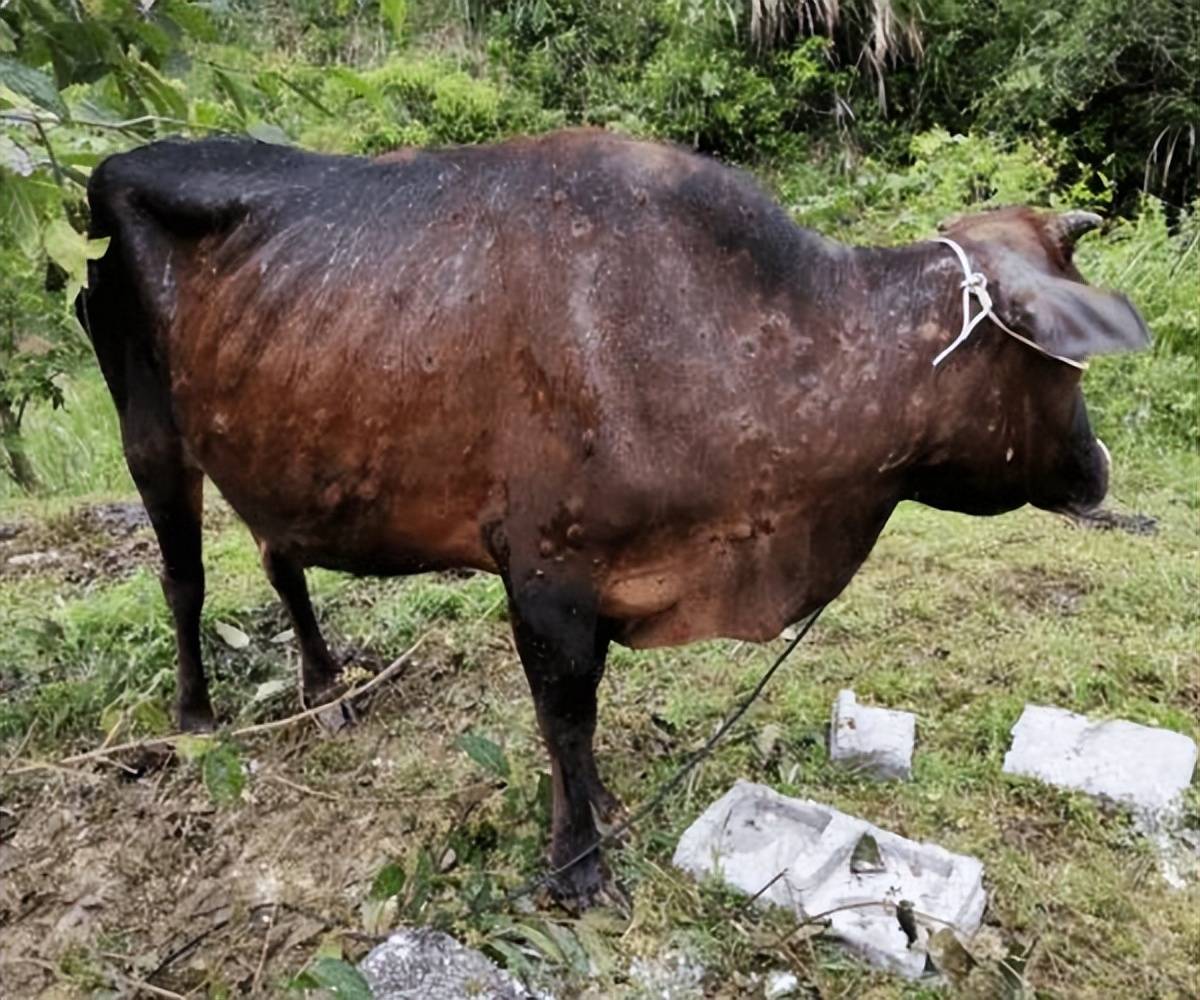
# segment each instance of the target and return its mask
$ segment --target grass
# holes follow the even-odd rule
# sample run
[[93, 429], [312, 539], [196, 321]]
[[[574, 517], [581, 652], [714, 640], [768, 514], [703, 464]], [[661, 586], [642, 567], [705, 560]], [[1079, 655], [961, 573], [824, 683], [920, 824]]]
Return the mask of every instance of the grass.
[[[1171, 890], [1159, 878], [1151, 851], [1124, 817], [1085, 798], [1000, 774], [1011, 727], [1026, 701], [1169, 727], [1199, 740], [1197, 455], [1186, 450], [1135, 448], [1132, 434], [1118, 434], [1114, 494], [1121, 507], [1157, 516], [1161, 529], [1150, 537], [1080, 530], [1032, 509], [985, 521], [905, 505], [894, 517], [869, 562], [736, 731], [610, 862], [632, 895], [632, 916], [586, 924], [551, 915], [478, 913], [469, 904], [478, 892], [514, 884], [535, 871], [545, 843], [545, 762], [507, 628], [498, 580], [483, 576], [362, 582], [326, 572], [311, 573], [315, 601], [334, 646], [364, 663], [384, 663], [426, 632], [430, 646], [418, 665], [349, 736], [315, 741], [285, 735], [238, 748], [249, 767], [247, 792], [198, 850], [217, 885], [237, 884], [233, 858], [278, 816], [294, 828], [302, 814], [308, 850], [277, 877], [330, 886], [322, 899], [345, 931], [405, 921], [438, 924], [520, 967], [533, 951], [538, 975], [558, 981], [561, 995], [640, 996], [626, 970], [632, 959], [686, 951], [708, 966], [707, 996], [753, 996], [752, 975], [788, 965], [814, 995], [916, 999], [937, 992], [866, 970], [821, 936], [776, 944], [791, 927], [784, 915], [751, 911], [715, 885], [697, 886], [669, 866], [674, 842], [699, 811], [741, 776], [833, 805], [905, 835], [978, 856], [986, 866], [989, 932], [1006, 946], [1034, 946], [1026, 978], [1040, 997], [1169, 997], [1194, 995], [1200, 889]], [[34, 414], [30, 448], [52, 493], [36, 500], [5, 499], [1, 521], [24, 520], [40, 546], [65, 554], [57, 566], [0, 575], [0, 762], [28, 736], [24, 755], [53, 757], [97, 745], [119, 719], [121, 737], [166, 728], [175, 650], [153, 560], [142, 554], [103, 573], [73, 572], [75, 550], [105, 545], [79, 526], [80, 505], [129, 496], [107, 399], [95, 375], [73, 379], [67, 414]], [[778, 647], [714, 642], [661, 652], [614, 651], [603, 688], [599, 748], [602, 770], [628, 805], [641, 804], [759, 677]], [[245, 530], [217, 504], [205, 536], [209, 586], [203, 634], [219, 714], [239, 723], [286, 713], [294, 696], [262, 687], [295, 672], [293, 645], [271, 640], [287, 627]], [[823, 734], [834, 695], [848, 685], [866, 702], [916, 711], [920, 732], [912, 782], [877, 785], [830, 766]], [[58, 951], [43, 951], [69, 996], [102, 984], [108, 925]], [[319, 795], [424, 796], [438, 805], [398, 811], [296, 795], [283, 806], [266, 775], [287, 766], [290, 780]], [[119, 842], [135, 788], [107, 778], [87, 800], [111, 796], [93, 837]], [[374, 874], [390, 859], [410, 872], [406, 887], [382, 918], [364, 906]], [[478, 766], [458, 741], [469, 731], [495, 741], [511, 770], [504, 780]], [[174, 983], [217, 995], [232, 982], [211, 955]], [[203, 795], [201, 767], [185, 764], [165, 779], [179, 801]], [[282, 952], [272, 981], [279, 987], [315, 951], [315, 939]], [[216, 622], [235, 624], [252, 638], [249, 648], [233, 651], [216, 636]], [[10, 781], [14, 805], [52, 793]], [[341, 852], [348, 870], [335, 878], [325, 870]], [[962, 995], [994, 995], [974, 977]], [[1200, 801], [1193, 787], [1187, 808], [1197, 823]], [[341, 938], [350, 957], [363, 947]]]

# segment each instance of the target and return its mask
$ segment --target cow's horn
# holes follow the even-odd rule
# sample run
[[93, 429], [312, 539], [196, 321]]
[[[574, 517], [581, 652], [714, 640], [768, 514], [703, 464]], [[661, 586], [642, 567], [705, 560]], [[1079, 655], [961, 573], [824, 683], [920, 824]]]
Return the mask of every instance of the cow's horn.
[[1055, 223], [1056, 235], [1065, 244], [1074, 244], [1081, 236], [1103, 224], [1103, 218], [1097, 214], [1091, 212], [1079, 210], [1074, 210], [1059, 214]]

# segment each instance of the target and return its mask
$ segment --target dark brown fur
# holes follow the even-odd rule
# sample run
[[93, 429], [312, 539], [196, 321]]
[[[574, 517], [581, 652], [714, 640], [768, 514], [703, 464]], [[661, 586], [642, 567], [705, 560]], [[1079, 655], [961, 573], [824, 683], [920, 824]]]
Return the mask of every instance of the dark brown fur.
[[[335, 674], [304, 590], [303, 567], [315, 565], [377, 575], [469, 566], [503, 575], [514, 626], [554, 768], [553, 860], [560, 863], [596, 838], [590, 807], [614, 808], [592, 760], [595, 696], [609, 639], [644, 648], [718, 636], [765, 640], [839, 593], [865, 558], [893, 508], [904, 497], [984, 514], [1034, 502], [1050, 508], [1087, 507], [1104, 495], [1107, 471], [1088, 427], [1076, 372], [984, 326], [939, 370], [929, 362], [960, 328], [959, 267], [948, 249], [928, 242], [897, 250], [848, 249], [799, 228], [746, 177], [691, 153], [598, 132], [572, 131], [495, 146], [393, 154], [370, 163], [229, 141], [158, 144], [105, 162], [90, 185], [95, 234], [114, 238], [80, 305], [120, 413], [127, 456], [164, 548], [164, 584], [180, 637], [180, 713], [185, 726], [211, 721], [198, 647], [200, 475], [208, 475], [260, 540], [268, 573], [292, 613], [303, 646], [306, 691], [316, 696]], [[1022, 208], [967, 218], [953, 232], [969, 251], [1011, 275], [1007, 289], [1018, 301], [1030, 275], [1082, 283], [1041, 215]], [[568, 874], [563, 893], [589, 898], [601, 883], [595, 856]]]

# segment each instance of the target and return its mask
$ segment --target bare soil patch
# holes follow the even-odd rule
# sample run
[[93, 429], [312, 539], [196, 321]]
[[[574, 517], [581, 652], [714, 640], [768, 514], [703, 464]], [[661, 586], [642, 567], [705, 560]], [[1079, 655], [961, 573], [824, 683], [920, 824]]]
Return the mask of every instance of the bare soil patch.
[[[355, 728], [333, 737], [309, 722], [241, 742], [248, 783], [239, 803], [224, 808], [213, 803], [196, 767], [173, 757], [158, 760], [125, 758], [112, 764], [8, 778], [0, 792], [0, 964], [6, 997], [90, 996], [96, 989], [134, 990], [139, 981], [183, 994], [199, 989], [225, 988], [233, 995], [274, 996], [311, 959], [319, 942], [335, 938], [351, 959], [360, 955], [382, 935], [365, 933], [360, 907], [381, 864], [410, 854], [414, 843], [437, 843], [477, 812], [488, 812], [501, 787], [481, 780], [453, 747], [455, 728], [465, 721], [460, 712], [481, 680], [477, 673], [450, 677], [451, 662], [439, 650], [384, 691]], [[519, 674], [499, 655], [488, 666], [506, 693], [519, 696]]]

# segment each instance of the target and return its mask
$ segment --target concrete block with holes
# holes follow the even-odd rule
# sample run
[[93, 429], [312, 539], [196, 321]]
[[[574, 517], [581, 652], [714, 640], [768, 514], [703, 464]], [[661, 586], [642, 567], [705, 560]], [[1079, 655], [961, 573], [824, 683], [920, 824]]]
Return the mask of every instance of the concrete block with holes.
[[870, 776], [886, 779], [908, 779], [911, 773], [916, 721], [912, 713], [859, 705], [853, 690], [840, 691], [833, 707], [829, 741], [830, 757], [834, 762], [857, 769]]
[[[936, 845], [911, 841], [823, 804], [783, 796], [764, 785], [739, 781], [722, 798], [712, 804], [683, 835], [674, 854], [673, 864], [699, 878], [716, 877], [763, 903], [787, 907], [804, 919], [827, 913], [831, 932], [870, 963], [915, 978], [924, 974], [928, 934], [948, 924], [962, 935], [972, 935], [979, 927], [987, 897], [982, 885], [983, 865], [975, 858], [950, 852]], [[897, 908], [902, 900], [910, 900], [917, 917], [917, 940], [911, 944], [898, 919]]]
[[1058, 708], [1028, 704], [1012, 730], [1013, 742], [1002, 767], [1005, 773], [1029, 776], [1062, 788], [1075, 789], [1132, 807], [1139, 814], [1152, 816], [1176, 809], [1183, 791], [1189, 786], [1197, 760], [1197, 744], [1182, 733], [1120, 720], [1095, 720]]

